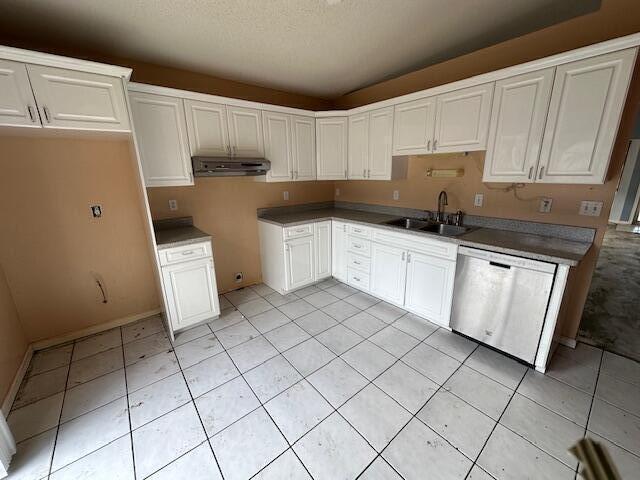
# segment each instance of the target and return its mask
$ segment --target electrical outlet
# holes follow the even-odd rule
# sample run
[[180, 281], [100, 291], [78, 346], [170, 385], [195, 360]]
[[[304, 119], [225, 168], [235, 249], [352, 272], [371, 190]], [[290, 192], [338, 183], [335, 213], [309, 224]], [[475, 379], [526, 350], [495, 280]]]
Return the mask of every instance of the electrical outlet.
[[551, 211], [552, 203], [552, 199], [550, 198], [541, 198], [539, 208], [539, 212], [542, 213], [550, 213]]
[[335, 190], [335, 196], [340, 196], [340, 190], [341, 189], [337, 188]]
[[241, 283], [243, 280], [243, 273], [241, 272], [237, 272], [236, 274], [235, 272], [234, 279], [235, 283]]
[[102, 215], [102, 206], [98, 204], [94, 205], [91, 205], [90, 207], [93, 218], [100, 218]]
[[599, 217], [601, 215], [603, 204], [603, 202], [599, 201], [581, 201], [579, 212], [579, 215]]
[[289, 199], [289, 192], [287, 191], [283, 191], [283, 199], [286, 201], [290, 200]]
[[399, 197], [400, 195], [398, 190], [394, 190], [393, 193], [392, 198], [393, 196], [393, 200], [399, 200]]
[[172, 199], [168, 201], [169, 208], [171, 211], [175, 211], [178, 210], [178, 205], [177, 200], [173, 199]]
[[476, 193], [474, 199], [474, 206], [477, 207], [481, 207], [483, 206], [484, 198], [484, 194], [482, 193]]

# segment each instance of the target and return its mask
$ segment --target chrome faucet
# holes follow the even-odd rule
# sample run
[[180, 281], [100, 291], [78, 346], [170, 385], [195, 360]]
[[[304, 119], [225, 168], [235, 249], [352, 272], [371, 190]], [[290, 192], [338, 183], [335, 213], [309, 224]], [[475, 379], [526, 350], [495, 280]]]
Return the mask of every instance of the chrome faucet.
[[438, 197], [438, 208], [436, 220], [437, 222], [444, 223], [444, 207], [448, 205], [448, 201], [447, 194], [444, 190], [442, 191], [441, 191]]

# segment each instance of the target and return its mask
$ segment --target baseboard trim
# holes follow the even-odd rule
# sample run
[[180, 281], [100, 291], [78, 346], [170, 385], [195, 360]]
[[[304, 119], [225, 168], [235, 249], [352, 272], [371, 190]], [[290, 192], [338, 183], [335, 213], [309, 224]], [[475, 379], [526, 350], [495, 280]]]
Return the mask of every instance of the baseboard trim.
[[103, 332], [104, 331], [131, 323], [144, 318], [161, 313], [161, 309], [157, 308], [152, 310], [116, 319], [83, 329], [47, 339], [38, 341], [31, 344], [34, 352], [40, 350], [71, 341], [87, 336]]
[[559, 342], [558, 343], [567, 347], [574, 349], [576, 348], [577, 343], [576, 339], [574, 339], [567, 337], [563, 336], [559, 336], [555, 339]]
[[21, 363], [14, 377], [12, 384], [3, 401], [1, 409], [5, 418], [9, 415], [10, 411], [23, 379], [26, 374], [34, 352], [32, 345], [28, 345]]

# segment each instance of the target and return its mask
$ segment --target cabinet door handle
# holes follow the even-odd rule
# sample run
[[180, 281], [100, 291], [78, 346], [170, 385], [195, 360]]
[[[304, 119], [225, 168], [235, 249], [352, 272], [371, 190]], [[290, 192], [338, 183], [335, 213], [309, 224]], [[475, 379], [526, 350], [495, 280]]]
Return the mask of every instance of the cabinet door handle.
[[431, 140], [428, 140], [427, 143], [427, 151], [430, 151], [431, 149]]
[[303, 233], [306, 231], [303, 229], [298, 229], [297, 228], [296, 233]]
[[434, 151], [437, 150], [437, 140], [434, 140], [433, 145], [433, 149]]
[[347, 226], [345, 225], [347, 224], [343, 225], [343, 231], [346, 232], [347, 230]]
[[528, 179], [531, 179], [532, 178], [533, 166], [531, 166], [529, 170], [528, 177]]
[[355, 228], [352, 230], [356, 233], [361, 233], [362, 231], [361, 229]]
[[539, 171], [539, 174], [538, 179], [542, 179], [544, 171], [544, 166], [542, 166]]
[[354, 280], [358, 282], [359, 282], [362, 280], [358, 277], [354, 277], [356, 276], [352, 277], [353, 279]]
[[405, 256], [406, 256], [405, 252], [402, 252], [402, 261], [405, 261]]
[[345, 180], [347, 177], [347, 171], [345, 168], [344, 175]]
[[190, 251], [186, 251], [182, 252], [183, 257], [184, 256], [191, 255], [194, 253], [193, 250], [188, 250]]
[[366, 169], [363, 169], [363, 177], [366, 178]]
[[294, 179], [297, 179], [298, 177], [298, 172], [296, 171], [294, 171]]
[[355, 260], [352, 262], [356, 265], [361, 265], [361, 262]]
[[410, 263], [411, 261], [411, 255], [409, 252], [407, 255], [407, 263]]
[[43, 105], [43, 110], [45, 118], [47, 122], [47, 123], [51, 123], [49, 112], [49, 111], [48, 107], [44, 106]]
[[31, 105], [27, 105], [27, 110], [29, 115], [32, 122], [33, 123], [35, 123], [36, 122], [32, 106]]
[[359, 249], [363, 247], [359, 244], [353, 244], [353, 247]]
[[367, 178], [370, 178], [370, 171], [371, 170], [367, 169]]

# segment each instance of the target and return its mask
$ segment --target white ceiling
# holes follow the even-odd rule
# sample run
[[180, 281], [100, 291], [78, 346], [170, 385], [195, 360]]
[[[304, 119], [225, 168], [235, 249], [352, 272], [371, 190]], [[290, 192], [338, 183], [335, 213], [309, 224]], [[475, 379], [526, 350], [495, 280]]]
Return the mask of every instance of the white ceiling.
[[244, 82], [323, 97], [332, 97], [538, 29], [599, 8], [600, 0], [69, 0], [1, 0], [0, 5], [0, 31], [6, 36], [35, 39], [53, 44], [74, 45], [81, 49], [186, 69]]

